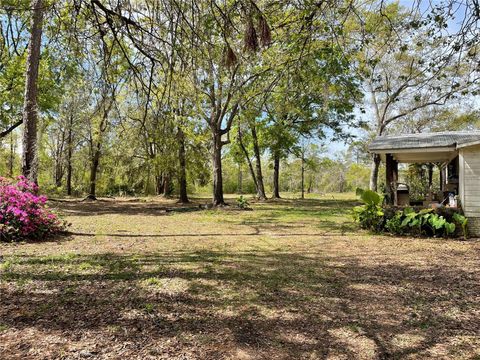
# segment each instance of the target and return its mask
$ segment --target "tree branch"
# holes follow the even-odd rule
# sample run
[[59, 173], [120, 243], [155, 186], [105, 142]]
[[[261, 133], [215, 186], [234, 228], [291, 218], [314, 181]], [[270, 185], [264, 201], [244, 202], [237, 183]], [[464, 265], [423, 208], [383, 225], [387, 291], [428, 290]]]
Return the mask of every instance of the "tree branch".
[[0, 139], [7, 136], [10, 133], [18, 127], [23, 123], [23, 119], [20, 120], [16, 122], [16, 123], [12, 125], [7, 129], [0, 133]]

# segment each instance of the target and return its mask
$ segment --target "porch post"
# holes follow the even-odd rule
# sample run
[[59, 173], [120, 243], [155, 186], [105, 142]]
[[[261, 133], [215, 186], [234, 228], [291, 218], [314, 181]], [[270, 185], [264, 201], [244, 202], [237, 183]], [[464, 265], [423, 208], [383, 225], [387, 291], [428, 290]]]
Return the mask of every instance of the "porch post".
[[429, 191], [433, 190], [432, 189], [433, 183], [433, 169], [434, 165], [432, 163], [428, 163], [430, 164], [427, 164], [428, 172], [428, 181]]
[[443, 193], [444, 187], [444, 180], [442, 164], [438, 164], [439, 172], [440, 189], [440, 191], [442, 191]]
[[392, 205], [397, 206], [398, 204], [397, 192], [398, 176], [398, 162], [394, 160], [393, 155], [391, 154], [386, 154], [386, 191], [389, 197], [389, 203]]

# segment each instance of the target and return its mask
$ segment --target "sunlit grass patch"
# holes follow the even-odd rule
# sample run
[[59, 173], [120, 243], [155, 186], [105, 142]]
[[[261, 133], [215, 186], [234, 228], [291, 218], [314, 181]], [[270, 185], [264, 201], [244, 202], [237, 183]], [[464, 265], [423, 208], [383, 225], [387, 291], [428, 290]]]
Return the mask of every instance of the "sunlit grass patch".
[[189, 290], [190, 285], [190, 281], [182, 278], [176, 277], [167, 277], [165, 278], [151, 277], [142, 281], [141, 284], [143, 287], [149, 290], [153, 290], [159, 292], [169, 295], [173, 295], [186, 292]]

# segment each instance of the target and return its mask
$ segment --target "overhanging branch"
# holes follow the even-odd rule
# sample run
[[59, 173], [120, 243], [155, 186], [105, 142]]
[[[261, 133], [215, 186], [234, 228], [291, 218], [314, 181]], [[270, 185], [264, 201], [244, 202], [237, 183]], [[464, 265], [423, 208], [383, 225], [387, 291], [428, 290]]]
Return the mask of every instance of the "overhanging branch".
[[18, 127], [23, 123], [23, 118], [12, 125], [7, 129], [0, 133], [0, 139], [5, 137], [14, 130]]

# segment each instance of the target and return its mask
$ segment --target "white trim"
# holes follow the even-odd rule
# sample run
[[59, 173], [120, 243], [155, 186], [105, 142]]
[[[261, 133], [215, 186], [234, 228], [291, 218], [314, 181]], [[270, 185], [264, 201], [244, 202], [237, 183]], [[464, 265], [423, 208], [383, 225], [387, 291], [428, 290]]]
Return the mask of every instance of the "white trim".
[[475, 141], [471, 142], [458, 145], [457, 143], [457, 148], [459, 149], [472, 146], [479, 145], [480, 145], [480, 140]]
[[460, 150], [459, 153], [459, 194], [462, 208], [465, 213], [467, 210], [465, 207], [465, 175], [465, 165], [464, 161], [463, 150]]

